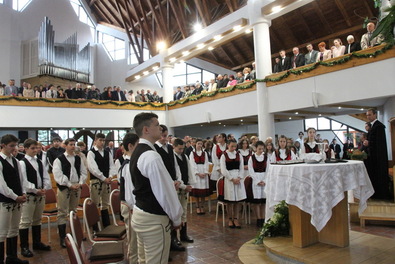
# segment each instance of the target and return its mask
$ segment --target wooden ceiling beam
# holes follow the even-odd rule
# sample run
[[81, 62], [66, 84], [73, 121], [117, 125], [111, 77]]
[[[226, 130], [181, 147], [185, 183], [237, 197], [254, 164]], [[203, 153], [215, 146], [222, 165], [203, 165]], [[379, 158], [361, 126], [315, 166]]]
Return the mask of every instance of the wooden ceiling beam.
[[147, 17], [142, 5], [141, 0], [137, 0], [139, 1], [139, 6], [140, 10], [137, 8], [133, 1], [135, 0], [130, 0], [131, 4], [132, 3], [136, 13], [139, 18], [143, 17], [143, 21], [139, 21], [143, 26], [143, 32], [146, 34], [144, 38], [147, 44], [147, 46], [152, 56], [156, 55], [157, 52], [156, 51], [154, 48], [154, 46], [153, 41], [154, 43], [154, 38], [151, 33], [151, 31], [149, 27]]
[[295, 9], [297, 10], [294, 10], [298, 16], [300, 20], [300, 21], [303, 25], [305, 33], [306, 31], [310, 37], [310, 38], [314, 38], [315, 37], [307, 23], [303, 15], [301, 14], [300, 9]]
[[234, 57], [229, 54], [229, 50], [223, 46], [219, 46], [218, 49], [220, 49], [222, 52], [223, 50], [223, 52], [227, 58], [232, 64], [231, 66], [239, 65], [238, 64], [238, 63], [234, 58]]
[[314, 8], [315, 13], [319, 16], [320, 20], [324, 27], [323, 30], [324, 32], [333, 33], [333, 29], [328, 22], [325, 17], [322, 11], [317, 2], [318, 1], [314, 1], [313, 0], [312, 5]]
[[277, 19], [282, 25], [282, 30], [284, 31], [285, 35], [287, 35], [291, 38], [293, 43], [287, 43], [287, 45], [289, 45], [296, 46], [299, 42], [298, 38], [297, 38], [293, 32], [289, 27], [286, 20], [285, 20], [283, 16], [279, 17]]
[[90, 6], [94, 5], [97, 0], [92, 0], [89, 2], [89, 6]]
[[207, 27], [209, 24], [209, 20], [207, 18], [207, 14], [205, 14], [204, 10], [203, 12], [203, 7], [201, 5], [202, 1], [205, 1], [203, 0], [194, 0], [195, 4], [196, 7], [199, 14], [202, 19], [202, 21], [201, 21], [204, 27]]
[[234, 0], [226, 0], [226, 4], [230, 12], [233, 13], [236, 9], [236, 4]]
[[[153, 18], [161, 32], [159, 34], [161, 35], [161, 39], [166, 41], [169, 35], [167, 30], [165, 21], [164, 21], [162, 16], [157, 12], [155, 8], [152, 4], [151, 0], [146, 0], [151, 11], [153, 16]], [[157, 34], [159, 32], [158, 30]]]
[[94, 5], [93, 7], [100, 15], [104, 20], [107, 20], [104, 22], [111, 24], [112, 20], [105, 11], [103, 11], [99, 5]]
[[374, 13], [371, 8], [371, 7], [366, 0], [362, 1], [364, 2], [364, 5], [368, 14], [368, 17], [372, 18], [374, 17]]
[[182, 35], [182, 37], [184, 40], [187, 36], [187, 32], [185, 28], [186, 23], [185, 18], [183, 12], [180, 12], [178, 1], [173, 0], [169, 0], [170, 6], [176, 20], [178, 26]]
[[243, 62], [244, 62], [248, 61], [248, 57], [244, 52], [238, 45], [235, 41], [230, 41], [229, 44], [230, 45], [240, 54], [243, 60]]
[[348, 27], [350, 27], [352, 24], [350, 20], [350, 18], [347, 13], [343, 5], [340, 0], [335, 0], [336, 5], [339, 9], [343, 17], [346, 22]]
[[117, 11], [115, 7], [114, 9], [113, 2], [111, 1], [102, 1], [98, 3], [100, 3], [106, 8], [118, 25], [122, 27], [123, 23], [122, 22], [117, 15]]
[[217, 61], [218, 60], [213, 60], [206, 57], [200, 55], [200, 56], [197, 57], [199, 58], [215, 65], [222, 67], [226, 69], [230, 69], [229, 66], [230, 65], [224, 64], [223, 64]]

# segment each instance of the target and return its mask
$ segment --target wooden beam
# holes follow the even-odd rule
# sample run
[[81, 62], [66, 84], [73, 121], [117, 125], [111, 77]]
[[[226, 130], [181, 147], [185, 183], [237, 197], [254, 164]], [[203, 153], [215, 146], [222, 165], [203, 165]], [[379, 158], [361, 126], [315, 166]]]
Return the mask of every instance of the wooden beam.
[[223, 46], [219, 46], [218, 48], [222, 50], [225, 54], [225, 55], [228, 59], [233, 65], [230, 66], [234, 66], [238, 64], [237, 61], [236, 62], [233, 56], [230, 56], [229, 51]]
[[217, 61], [218, 60], [213, 60], [203, 56], [198, 56], [197, 58], [201, 59], [213, 64], [230, 70], [230, 69], [229, 65], [223, 64]]
[[318, 1], [313, 1], [312, 4], [314, 8], [314, 10], [319, 17], [322, 24], [324, 25], [323, 32], [333, 33], [333, 29], [328, 22], [325, 17], [322, 11], [317, 2]]
[[293, 43], [287, 43], [287, 45], [290, 45], [295, 46], [299, 43], [300, 43], [299, 39], [297, 38], [293, 32], [289, 27], [286, 20], [285, 20], [283, 16], [281, 16], [277, 18], [277, 21], [281, 23], [282, 24], [282, 28], [285, 34], [286, 35], [287, 35], [291, 38]]
[[[134, 3], [134, 0], [130, 0], [134, 9], [137, 15], [137, 17], [141, 18], [142, 17], [144, 19], [141, 23], [139, 18], [139, 24], [140, 22], [143, 26], [145, 37], [144, 38], [147, 44], [148, 49], [149, 49], [152, 56], [156, 55], [157, 52], [156, 51], [153, 46], [153, 40], [151, 37], [151, 32], [149, 28], [147, 17], [140, 0], [139, 0], [140, 10], [138, 10], [138, 9]], [[137, 13], [140, 11], [142, 13]]]
[[314, 39], [315, 37], [311, 30], [310, 29], [310, 28], [306, 22], [306, 21], [303, 15], [301, 14], [300, 9], [293, 10], [295, 11], [298, 16], [300, 20], [300, 21], [303, 25], [305, 33], [306, 31], [309, 34], [310, 38]]
[[[112, 21], [111, 19], [108, 15], [108, 14], [101, 10], [101, 7], [99, 5], [95, 5], [93, 8], [99, 13], [103, 20], [107, 20], [104, 22], [110, 23], [110, 25]], [[98, 20], [99, 22], [99, 19]]]
[[256, 60], [252, 60], [252, 61], [247, 62], [243, 64], [236, 66], [230, 69], [233, 71], [238, 71], [246, 67], [251, 67], [252, 63]]
[[229, 43], [232, 47], [233, 48], [240, 54], [243, 60], [244, 61], [248, 61], [248, 57], [242, 50], [235, 41], [230, 41]]
[[118, 25], [122, 27], [123, 23], [122, 22], [117, 15], [117, 12], [112, 3], [112, 1], [102, 1], [98, 3], [100, 3], [106, 8], [113, 18]]
[[186, 20], [185, 22], [185, 17], [183, 16], [183, 12], [179, 12], [178, 3], [178, 1], [174, 2], [174, 0], [169, 0], [170, 6], [177, 23], [178, 26], [182, 35], [183, 40], [184, 39], [187, 37], [187, 33], [185, 28]]
[[352, 24], [348, 15], [343, 5], [340, 0], [335, 0], [336, 5], [339, 9], [346, 22], [348, 27], [350, 27]]
[[231, 13], [235, 11], [235, 9], [231, 0], [226, 0], [226, 4], [230, 12]]
[[207, 27], [209, 25], [209, 21], [207, 19], [206, 15], [203, 10], [201, 4], [202, 0], [194, 0], [196, 8], [199, 14], [202, 19], [202, 21], [201, 21], [204, 27]]
[[374, 14], [371, 8], [371, 7], [366, 0], [362, 1], [364, 2], [364, 5], [368, 13], [368, 17], [372, 18], [373, 16], [374, 18]]
[[160, 33], [162, 41], [163, 40], [167, 40], [169, 34], [168, 33], [165, 22], [163, 19], [163, 17], [159, 14], [158, 13], [152, 4], [151, 0], [147, 0], [148, 5], [153, 15], [154, 21], [155, 21], [157, 26], [160, 28]]
[[91, 0], [89, 4], [89, 6], [91, 6], [98, 0]]

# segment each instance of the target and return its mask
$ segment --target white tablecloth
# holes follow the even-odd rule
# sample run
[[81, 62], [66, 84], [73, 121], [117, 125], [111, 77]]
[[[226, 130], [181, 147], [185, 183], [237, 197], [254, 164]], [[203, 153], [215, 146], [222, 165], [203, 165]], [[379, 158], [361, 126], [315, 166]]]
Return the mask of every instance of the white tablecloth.
[[374, 192], [363, 161], [349, 161], [346, 163], [330, 163], [308, 164], [305, 163], [293, 165], [270, 165], [267, 171], [266, 194], [267, 194], [266, 209], [266, 219], [271, 218], [274, 212], [274, 208], [280, 201], [284, 200], [289, 204], [294, 205], [311, 215], [311, 224], [316, 227], [318, 232], [322, 230], [331, 217], [332, 213], [332, 208], [340, 202], [344, 197], [344, 192], [348, 190], [354, 190], [354, 196], [360, 200], [358, 213], [361, 214], [367, 207], [366, 201]]

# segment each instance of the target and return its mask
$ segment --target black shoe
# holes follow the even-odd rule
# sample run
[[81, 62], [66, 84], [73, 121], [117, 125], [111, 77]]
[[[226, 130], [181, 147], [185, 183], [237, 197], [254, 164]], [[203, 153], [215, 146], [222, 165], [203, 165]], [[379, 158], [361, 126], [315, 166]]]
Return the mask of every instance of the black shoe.
[[168, 260], [168, 262], [172, 262], [172, 259], [169, 255]]
[[29, 264], [29, 261], [27, 260], [22, 260], [16, 257], [12, 256], [7, 256], [5, 263], [6, 264]]
[[45, 243], [40, 242], [39, 243], [33, 244], [33, 250], [34, 250], [50, 251], [51, 249], [52, 248], [48, 245], [43, 244]]
[[21, 255], [28, 258], [32, 257], [35, 255], [28, 249], [30, 248], [21, 248]]
[[184, 223], [184, 226], [181, 227], [180, 234], [180, 240], [184, 242], [192, 243], [194, 242], [193, 238], [188, 236], [187, 233], [187, 223]]
[[66, 234], [66, 224], [61, 224], [63, 225], [58, 225], [59, 235], [60, 241], [60, 245], [62, 248], [66, 248], [65, 240]]
[[185, 251], [185, 247], [183, 247], [181, 243], [178, 239], [177, 236], [177, 232], [174, 230], [172, 230], [171, 233], [171, 245], [170, 250], [173, 251]]

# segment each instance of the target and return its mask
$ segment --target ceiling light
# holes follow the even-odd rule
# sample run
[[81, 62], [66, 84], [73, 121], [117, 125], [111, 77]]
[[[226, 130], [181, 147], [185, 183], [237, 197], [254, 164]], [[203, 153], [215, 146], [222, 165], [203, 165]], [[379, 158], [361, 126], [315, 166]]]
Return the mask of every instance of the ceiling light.
[[157, 70], [160, 68], [158, 66], [154, 66], [153, 68], [152, 66], [152, 70], [156, 71]]
[[175, 62], [176, 61], [176, 57], [173, 57], [169, 59], [169, 62]]
[[211, 51], [215, 48], [211, 46], [207, 48], [209, 49], [207, 50]]
[[298, 115], [300, 113], [296, 112], [295, 111], [295, 115]]
[[338, 109], [342, 109], [341, 105], [340, 107], [339, 105]]
[[293, 119], [291, 118], [293, 117], [289, 117], [289, 120]]
[[321, 117], [323, 115], [321, 114], [317, 115]]
[[242, 122], [243, 122], [243, 119], [239, 120]]
[[143, 75], [148, 75], [149, 73], [149, 71], [145, 71], [144, 70]]
[[205, 44], [203, 43], [201, 43], [197, 45], [197, 49], [201, 49], [205, 47]]
[[225, 127], [226, 127], [226, 125], [222, 125]]
[[217, 123], [220, 125], [221, 125], [221, 122]]
[[272, 9], [272, 13], [276, 13], [280, 11], [282, 9], [281, 6], [274, 6]]
[[188, 51], [184, 51], [182, 52], [183, 56], [186, 56], [190, 54], [190, 52]]
[[203, 127], [203, 125], [199, 125], [202, 127]]
[[248, 34], [252, 32], [252, 31], [251, 27], [250, 29], [245, 30], [245, 33]]
[[141, 78], [141, 76], [140, 75], [136, 75], [135, 78], [137, 80]]
[[201, 23], [197, 22], [196, 22], [193, 27], [195, 32], [197, 32], [201, 30], [202, 30], [202, 26]]
[[159, 41], [156, 46], [158, 51], [160, 51], [166, 48], [166, 42], [164, 41]]
[[236, 32], [240, 30], [241, 30], [242, 26], [241, 25], [237, 25], [233, 27], [233, 31]]
[[359, 109], [362, 111], [364, 111], [364, 108]]
[[218, 41], [223, 38], [222, 37], [221, 35], [218, 35], [214, 36], [214, 41]]

